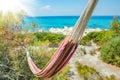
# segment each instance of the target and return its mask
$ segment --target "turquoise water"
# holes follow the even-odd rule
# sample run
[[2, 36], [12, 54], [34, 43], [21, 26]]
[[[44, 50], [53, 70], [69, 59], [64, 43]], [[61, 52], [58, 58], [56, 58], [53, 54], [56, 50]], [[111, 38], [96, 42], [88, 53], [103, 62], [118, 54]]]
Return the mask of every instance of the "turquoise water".
[[[25, 24], [31, 23], [32, 22], [36, 22], [38, 25], [40, 30], [41, 29], [47, 31], [51, 28], [64, 28], [65, 26], [70, 27], [74, 26], [79, 17], [80, 16], [46, 16], [44, 17], [25, 17]], [[109, 29], [110, 28], [110, 24], [113, 20], [113, 17], [111, 16], [92, 16], [89, 21], [88, 26], [87, 24], [87, 28], [94, 28]], [[120, 20], [120, 17], [119, 18]]]

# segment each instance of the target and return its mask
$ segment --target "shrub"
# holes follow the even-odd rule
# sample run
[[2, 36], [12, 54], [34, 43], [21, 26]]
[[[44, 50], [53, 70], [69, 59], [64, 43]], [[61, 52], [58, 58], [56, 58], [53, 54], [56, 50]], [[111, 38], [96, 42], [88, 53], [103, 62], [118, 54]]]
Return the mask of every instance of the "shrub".
[[[50, 46], [54, 46], [55, 44], [55, 46], [59, 44], [57, 43], [60, 43], [65, 37], [65, 36], [61, 34], [57, 34], [48, 32], [38, 32], [34, 33], [34, 39], [32, 43], [41, 42], [43, 42], [41, 43], [48, 41], [46, 42], [50, 42]], [[33, 43], [33, 45], [34, 45], [34, 44]], [[51, 45], [52, 44], [54, 45]]]
[[115, 31], [117, 35], [120, 35], [119, 32], [120, 34], [120, 23], [117, 17], [114, 17], [113, 21], [110, 26], [111, 26], [111, 30]]
[[[45, 66], [52, 56], [55, 51], [55, 49], [50, 50], [46, 50], [46, 48], [43, 48], [37, 51], [38, 50], [31, 50], [32, 56], [32, 57], [34, 60], [34, 61], [39, 68], [41, 68], [45, 67]], [[56, 75], [55, 75], [53, 79], [50, 80], [66, 80], [67, 79], [67, 75], [69, 68], [67, 65], [63, 70]], [[40, 80], [40, 78], [33, 77], [33, 79], [31, 76], [31, 80]], [[38, 55], [38, 53], [39, 53], [39, 54]]]
[[69, 67], [67, 65], [62, 71], [55, 76], [52, 80], [67, 80], [67, 76], [68, 78], [67, 74], [69, 70]]
[[94, 56], [96, 54], [96, 50], [95, 49], [91, 51], [90, 50], [90, 55]]
[[77, 68], [79, 75], [84, 77], [84, 80], [88, 80], [90, 75], [93, 74], [98, 74], [98, 72], [96, 71], [97, 70], [92, 67], [86, 66], [88, 65], [83, 65], [77, 62], [76, 61]]
[[51, 42], [59, 42], [64, 39], [65, 36], [61, 34], [57, 34], [48, 32], [38, 32], [34, 33], [34, 35], [38, 41], [39, 40], [44, 41], [49, 40]]
[[[116, 76], [114, 75], [107, 76], [101, 75], [100, 74], [95, 68], [85, 65], [83, 65], [77, 62], [77, 64], [76, 62], [77, 68], [79, 75], [83, 77], [84, 79], [85, 80], [116, 80]], [[92, 75], [93, 75], [93, 76], [92, 77]]]
[[83, 45], [87, 45], [85, 44], [90, 43], [91, 39], [88, 35], [86, 37], [85, 35], [82, 39], [81, 41], [80, 39], [80, 44]]
[[[60, 42], [64, 37], [64, 35], [61, 35], [49, 33], [45, 32], [41, 33], [38, 32], [33, 34], [34, 33], [28, 33], [28, 31], [24, 32], [23, 33], [22, 27], [24, 23], [24, 16], [21, 12], [21, 14], [17, 14], [15, 15], [10, 12], [5, 15], [3, 17], [1, 12], [0, 15], [1, 16], [4, 18], [2, 20], [0, 17], [0, 76], [0, 80], [40, 80], [40, 79], [35, 77], [30, 70], [28, 66], [27, 60], [26, 59], [26, 55], [25, 51], [21, 47], [28, 45], [29, 45], [33, 42], [37, 42], [36, 43], [40, 41], [41, 43], [45, 41], [49, 40], [49, 42]], [[43, 68], [45, 65], [49, 60], [53, 54], [54, 52], [54, 50], [46, 50], [46, 48], [43, 48], [43, 45], [41, 49], [34, 48], [36, 49], [34, 50], [30, 50], [31, 55], [38, 67]], [[64, 73], [58, 73], [61, 75], [65, 75], [66, 77], [66, 74], [63, 74], [67, 71], [62, 72]], [[37, 27], [37, 25], [35, 24], [32, 25], [35, 27]], [[56, 77], [59, 76], [58, 74]], [[38, 45], [37, 47], [39, 47]], [[64, 78], [63, 80], [65, 80]], [[34, 44], [33, 45], [34, 47]]]
[[101, 48], [101, 56], [103, 60], [104, 61], [110, 64], [120, 67], [120, 37], [114, 37], [116, 38], [112, 38], [112, 39], [105, 43], [104, 44]]
[[96, 32], [91, 32], [89, 33], [85, 36], [84, 36], [80, 42], [80, 44], [84, 45], [88, 43], [90, 43], [91, 40], [99, 45], [101, 45], [109, 39], [113, 37], [114, 33], [114, 31], [109, 31], [111, 30], [106, 31], [102, 30], [104, 31]]
[[106, 76], [106, 80], [116, 80], [116, 79], [115, 75], [111, 75], [107, 77]]

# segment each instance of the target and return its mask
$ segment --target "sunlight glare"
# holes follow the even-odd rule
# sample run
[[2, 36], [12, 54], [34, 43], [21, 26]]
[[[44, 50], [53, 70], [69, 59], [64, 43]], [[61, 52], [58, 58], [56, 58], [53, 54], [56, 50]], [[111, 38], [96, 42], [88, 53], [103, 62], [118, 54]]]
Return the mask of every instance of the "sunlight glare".
[[11, 11], [11, 12], [15, 12], [15, 13], [25, 9], [24, 5], [22, 5], [21, 0], [0, 0], [0, 11], [2, 11], [4, 13]]

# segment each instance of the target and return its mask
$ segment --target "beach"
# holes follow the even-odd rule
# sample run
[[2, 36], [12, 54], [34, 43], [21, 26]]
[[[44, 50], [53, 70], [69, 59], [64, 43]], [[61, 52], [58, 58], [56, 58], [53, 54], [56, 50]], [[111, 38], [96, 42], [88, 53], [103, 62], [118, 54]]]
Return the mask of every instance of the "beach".
[[[99, 48], [99, 46], [98, 46], [94, 43], [92, 41], [92, 45], [91, 46], [87, 46], [79, 45], [76, 51], [70, 61], [68, 65], [71, 67], [69, 73], [70, 77], [69, 75], [68, 80], [85, 80], [80, 76], [79, 76], [76, 66], [76, 62], [78, 62], [82, 64], [83, 65], [85, 65], [90, 66], [94, 68], [98, 71], [100, 75], [105, 77], [113, 75], [117, 78], [114, 80], [120, 80], [120, 75], [119, 77], [120, 73], [120, 68], [112, 65], [110, 65], [106, 63], [101, 60], [100, 55], [101, 53], [99, 51], [95, 51], [95, 54], [93, 55], [90, 54], [90, 52], [95, 50]], [[90, 78], [90, 80], [97, 80], [96, 77], [98, 76], [94, 75], [91, 75]], [[83, 54], [85, 53], [81, 50], [82, 49], [80, 48], [85, 49], [86, 54]]]
[[[101, 47], [95, 44], [95, 43], [91, 41], [91, 45], [90, 46], [86, 45], [79, 45], [77, 49], [72, 58], [71, 58], [69, 63], [68, 66], [70, 66], [70, 70], [69, 70], [67, 79], [70, 80], [83, 80], [83, 77], [79, 76], [76, 66], [76, 62], [78, 62], [82, 64], [83, 65], [85, 65], [90, 66], [94, 68], [98, 71], [100, 75], [104, 77], [114, 75], [116, 78], [116, 80], [119, 80], [120, 78], [119, 76], [120, 74], [119, 68], [115, 66], [107, 64], [108, 63], [103, 62], [103, 60], [101, 60], [100, 55], [101, 54], [100, 51], [97, 50]], [[59, 34], [69, 35], [70, 32], [72, 32], [73, 27], [70, 27], [70, 28], [66, 26], [63, 28], [51, 28], [49, 31], [49, 32]], [[86, 36], [88, 33], [93, 32], [97, 32], [105, 30], [109, 30], [107, 29], [103, 29], [97, 28], [91, 29], [93, 28], [86, 28], [84, 33], [83, 36]], [[94, 75], [92, 75], [91, 74], [90, 79], [95, 80], [96, 80], [98, 76]], [[89, 54], [93, 51], [95, 51], [95, 54], [93, 55]], [[85, 55], [83, 49], [84, 49], [86, 53]]]
[[[49, 32], [54, 33], [60, 34], [69, 35], [70, 31], [71, 33], [73, 29], [73, 27], [70, 27], [70, 28], [66, 26], [63, 28], [51, 28], [49, 31]], [[103, 29], [97, 28], [86, 28], [83, 35], [84, 36], [86, 35], [90, 32], [98, 31], [96, 32], [101, 31], [103, 30]], [[104, 29], [104, 30], [108, 30], [106, 29]]]
[[0, 80], [120, 80], [120, 4], [120, 0], [113, 0], [109, 1], [109, 5], [107, 0], [30, 0], [32, 1], [26, 0], [0, 0]]

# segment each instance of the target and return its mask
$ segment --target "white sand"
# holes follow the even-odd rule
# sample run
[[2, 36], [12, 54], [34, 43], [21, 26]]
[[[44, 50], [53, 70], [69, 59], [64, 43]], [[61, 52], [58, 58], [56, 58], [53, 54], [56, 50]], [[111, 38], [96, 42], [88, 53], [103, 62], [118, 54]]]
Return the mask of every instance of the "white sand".
[[[49, 32], [54, 33], [62, 34], [67, 35], [72, 31], [73, 27], [69, 27], [69, 28], [65, 26], [64, 28], [53, 28], [49, 29]], [[93, 28], [95, 29], [90, 28], [88, 29], [86, 29], [83, 35], [85, 35], [90, 32], [97, 31], [101, 31], [103, 29], [97, 28]]]
[[[70, 67], [70, 72], [73, 73], [72, 75], [68, 77], [68, 80], [83, 80], [85, 79], [80, 79], [82, 78], [78, 75], [75, 63], [78, 62], [84, 65], [87, 65], [95, 68], [100, 74], [100, 75], [105, 76], [115, 75], [116, 76], [116, 80], [120, 80], [120, 68], [113, 66], [107, 64], [103, 62], [100, 58], [100, 52], [96, 51], [96, 54], [92, 56], [91, 54], [90, 56], [90, 51], [92, 51], [99, 48], [96, 44], [92, 43], [92, 45], [90, 46], [85, 46], [79, 45], [75, 53], [71, 59], [69, 63], [69, 65], [71, 68]], [[83, 51], [82, 53], [81, 48], [84, 48], [87, 54], [86, 55], [82, 55]], [[97, 79], [93, 79], [91, 80], [95, 80]], [[92, 77], [95, 78], [95, 77], [96, 76]]]

